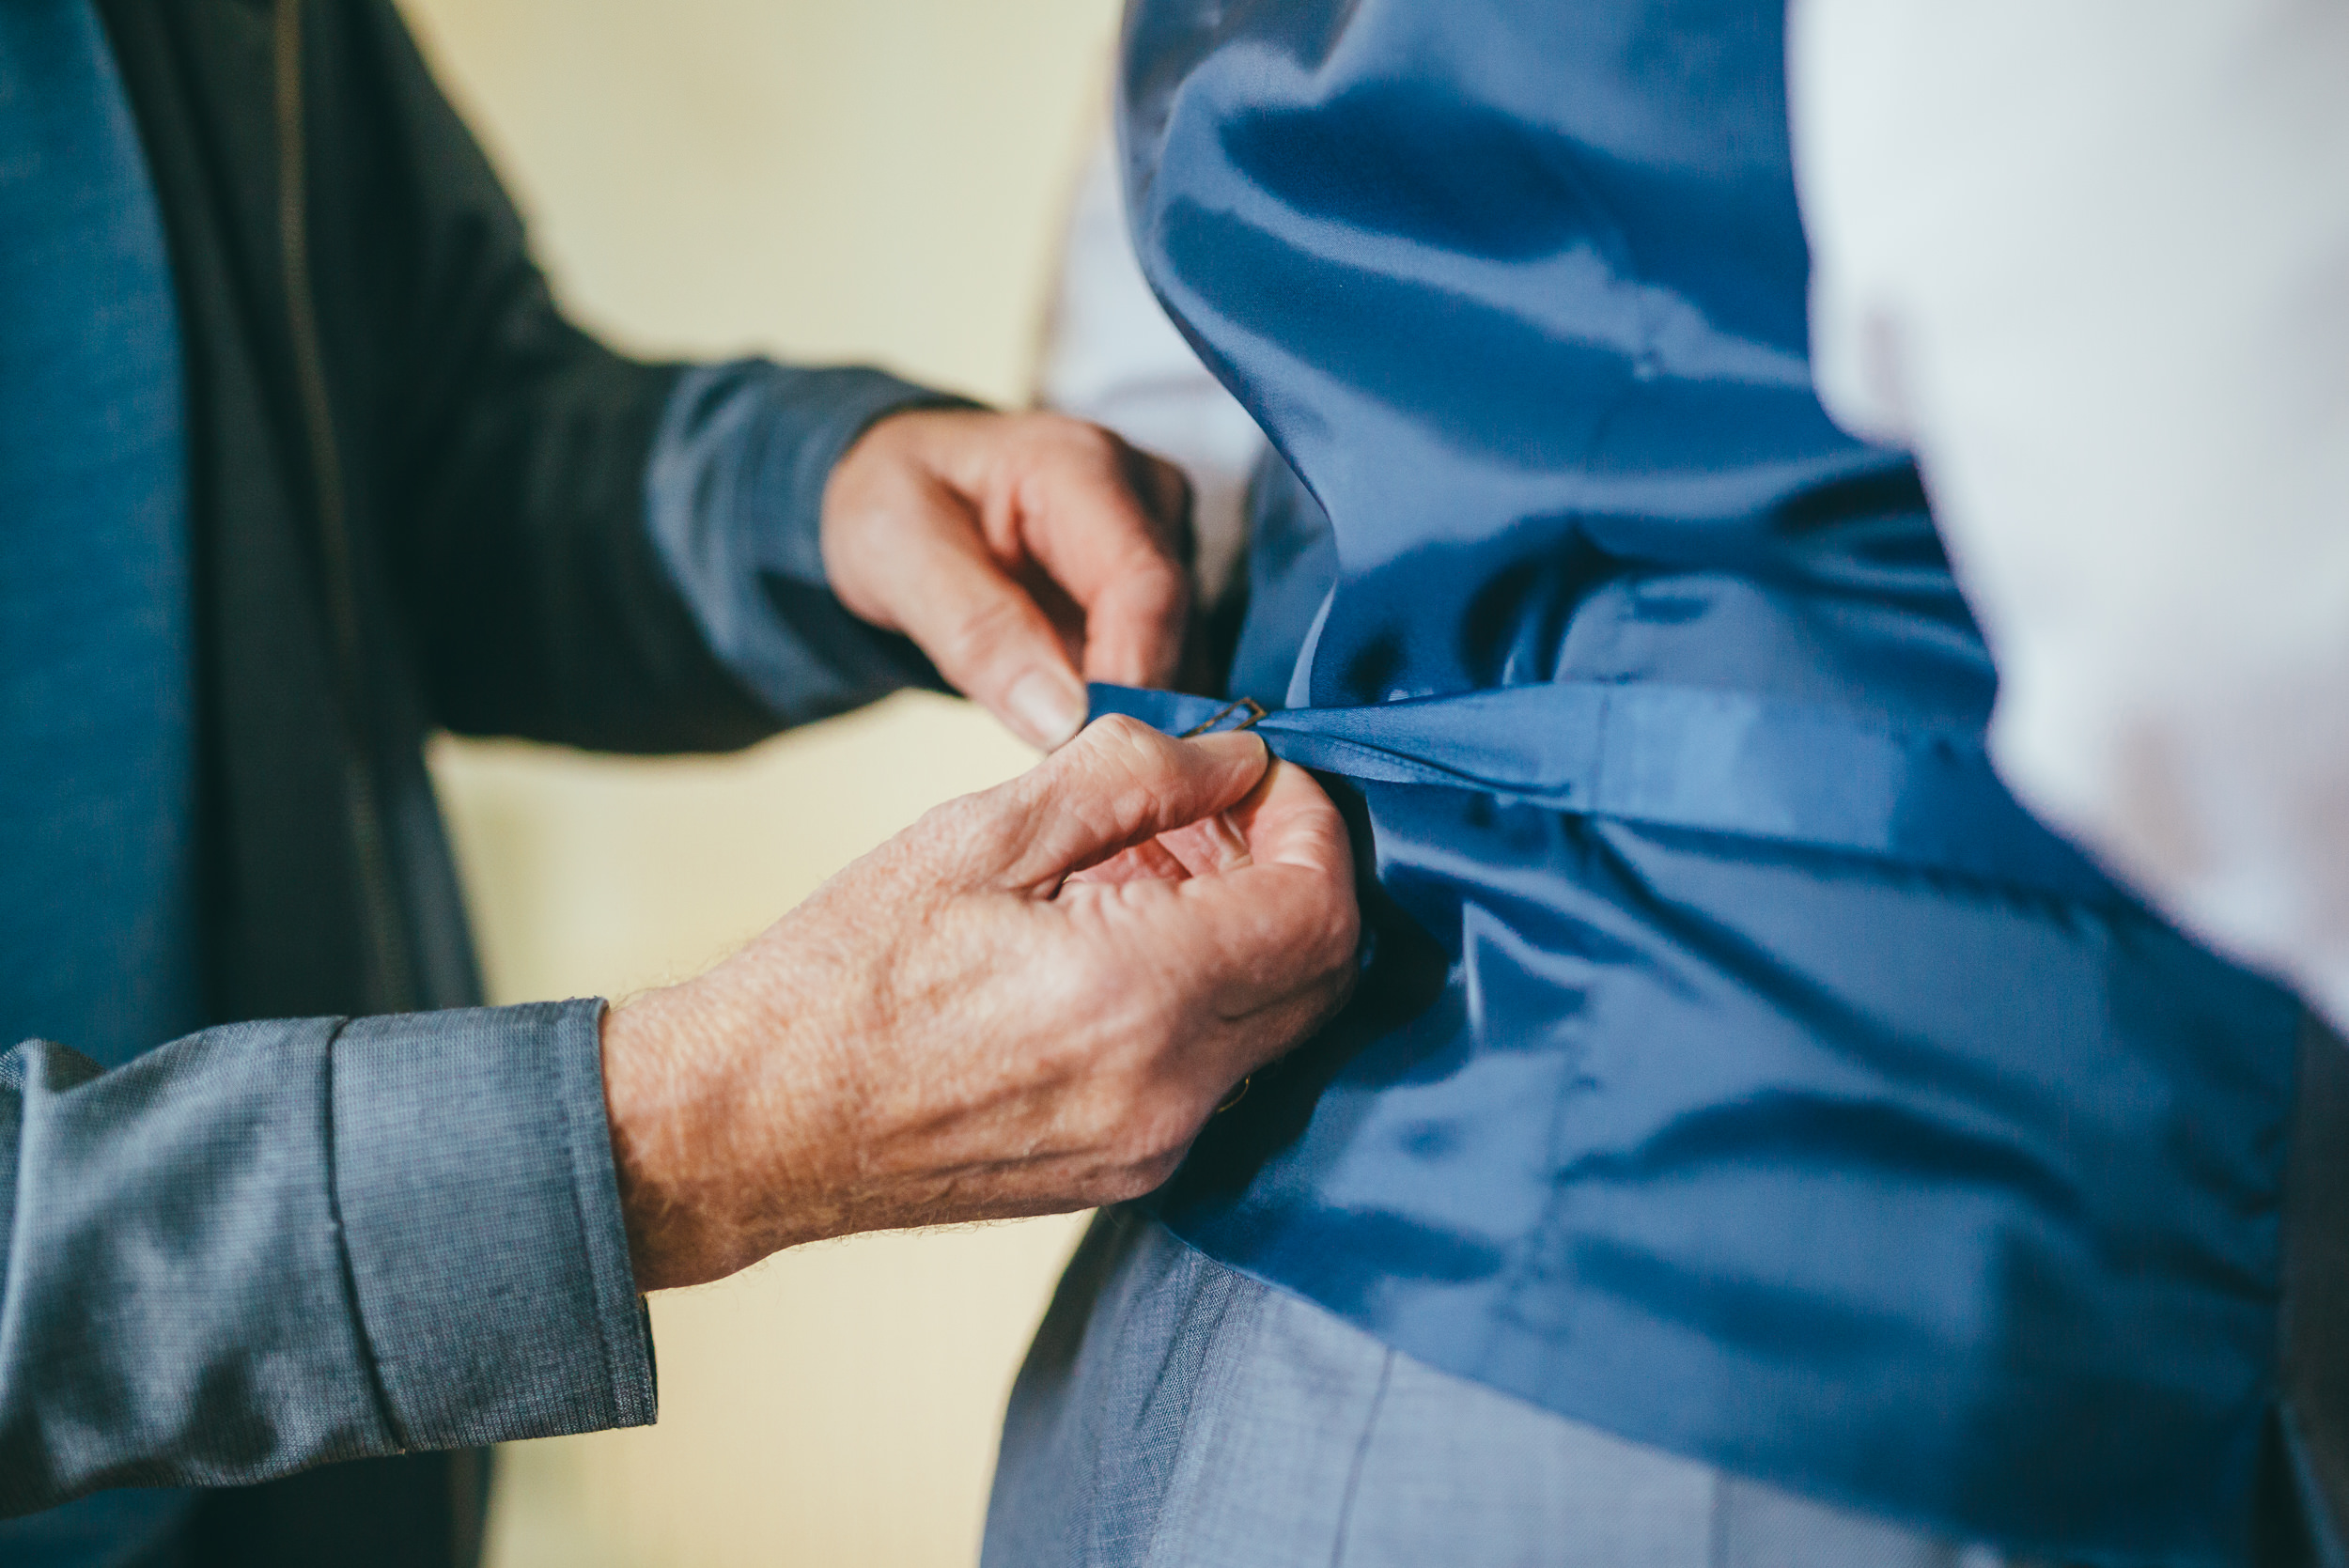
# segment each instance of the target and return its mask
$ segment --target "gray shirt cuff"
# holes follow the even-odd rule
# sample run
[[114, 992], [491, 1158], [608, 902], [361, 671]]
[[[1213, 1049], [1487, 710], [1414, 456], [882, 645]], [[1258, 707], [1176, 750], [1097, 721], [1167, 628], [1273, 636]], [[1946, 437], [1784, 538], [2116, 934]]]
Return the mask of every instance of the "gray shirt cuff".
[[912, 685], [943, 689], [932, 666], [908, 640], [877, 630], [849, 613], [831, 593], [821, 554], [822, 502], [832, 468], [857, 438], [882, 417], [914, 409], [977, 406], [865, 367], [786, 367], [757, 359], [688, 369], [672, 391], [656, 436], [646, 475], [646, 520], [657, 552], [719, 660], [786, 723], [825, 717]]
[[349, 1023], [331, 1047], [333, 1185], [358, 1313], [387, 1418], [399, 1447], [435, 1450], [652, 1422], [656, 1406], [652, 1343], [630, 1267], [613, 1161], [601, 1075], [600, 1001], [372, 1018]]

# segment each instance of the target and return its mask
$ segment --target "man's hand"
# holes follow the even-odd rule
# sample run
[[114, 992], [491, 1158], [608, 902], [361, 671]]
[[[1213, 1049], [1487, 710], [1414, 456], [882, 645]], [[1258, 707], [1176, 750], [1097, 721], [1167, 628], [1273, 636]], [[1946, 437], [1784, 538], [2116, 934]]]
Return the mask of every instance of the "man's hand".
[[614, 1144], [639, 1288], [651, 1290], [715, 1280], [791, 1244], [847, 1233], [1076, 1209], [1138, 1196], [1162, 1183], [1230, 1088], [1324, 1021], [1350, 987], [1359, 924], [1346, 828], [1320, 787], [1244, 733], [1174, 741], [1124, 718], [1108, 718], [1019, 781], [945, 805], [844, 872], [733, 958], [699, 980], [646, 996], [606, 1016], [604, 1059]]
[[842, 456], [828, 482], [821, 522], [822, 557], [834, 595], [864, 621], [910, 636], [955, 687], [988, 707], [1024, 737], [1047, 750], [1069, 740], [1085, 720], [1087, 678], [1144, 687], [1169, 685], [1181, 660], [1190, 607], [1187, 483], [1173, 466], [1137, 453], [1106, 430], [1055, 415], [954, 411], [906, 412], [879, 421]]

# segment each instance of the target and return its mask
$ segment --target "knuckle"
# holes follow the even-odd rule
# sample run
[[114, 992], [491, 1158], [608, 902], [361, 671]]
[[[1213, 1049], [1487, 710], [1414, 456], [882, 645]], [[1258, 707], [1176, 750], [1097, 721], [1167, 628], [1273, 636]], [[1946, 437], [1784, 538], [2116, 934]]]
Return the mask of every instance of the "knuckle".
[[[1160, 733], [1128, 715], [1113, 714], [1101, 719], [1091, 729], [1098, 735], [1097, 745], [1101, 761], [1130, 772], [1138, 770], [1145, 776], [1155, 775], [1162, 766], [1169, 742]], [[1151, 796], [1146, 784], [1130, 780], [1118, 785], [1119, 807], [1147, 807]]]
[[1180, 1151], [1174, 1154], [1142, 1162], [1118, 1165], [1101, 1181], [1101, 1203], [1128, 1203], [1147, 1196], [1170, 1180], [1182, 1160]]
[[901, 838], [907, 854], [926, 869], [941, 877], [999, 843], [1019, 813], [1015, 784], [950, 800], [927, 810]]
[[1075, 420], [1065, 420], [1053, 435], [1053, 445], [1069, 468], [1092, 483], [1112, 488], [1140, 503], [1136, 453], [1119, 435], [1101, 427]]
[[1350, 968], [1360, 948], [1361, 925], [1359, 910], [1351, 898], [1332, 897], [1325, 906], [1293, 918], [1259, 926], [1256, 947], [1268, 955], [1277, 955], [1278, 970], [1295, 979], [1305, 981], [1320, 980]]
[[1361, 924], [1359, 907], [1350, 898], [1340, 901], [1324, 925], [1316, 951], [1325, 970], [1350, 969], [1360, 946]]
[[1152, 619], [1165, 619], [1180, 615], [1189, 609], [1190, 594], [1188, 577], [1161, 547], [1137, 551], [1127, 567], [1121, 591], [1135, 612]]
[[1197, 1120], [1185, 1105], [1180, 1110], [1156, 1100], [1135, 1107], [1103, 1149], [1112, 1166], [1139, 1184], [1132, 1195], [1139, 1195], [1160, 1186], [1182, 1157], [1197, 1131]]
[[1156, 734], [1133, 716], [1123, 714], [1111, 714], [1097, 722], [1093, 729], [1105, 746], [1130, 747], [1139, 743], [1143, 736]]
[[1044, 413], [1035, 416], [1040, 422], [1041, 433], [1072, 455], [1095, 461], [1111, 461], [1122, 457], [1126, 445], [1117, 436], [1099, 425], [1063, 414]]

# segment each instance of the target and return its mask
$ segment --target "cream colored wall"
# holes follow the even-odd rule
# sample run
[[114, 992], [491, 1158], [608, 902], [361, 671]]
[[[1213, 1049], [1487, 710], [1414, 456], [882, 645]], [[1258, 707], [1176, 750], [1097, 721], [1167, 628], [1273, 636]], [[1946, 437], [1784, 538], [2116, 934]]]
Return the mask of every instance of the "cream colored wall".
[[[575, 313], [624, 343], [648, 351], [878, 359], [911, 375], [1005, 401], [1022, 396], [1063, 191], [1094, 110], [1115, 23], [1115, 0], [405, 0], [428, 51], [533, 218], [540, 252]], [[972, 1561], [1003, 1394], [1075, 1230], [1067, 1219], [935, 1234], [869, 1238], [789, 1253], [743, 1279], [655, 1301], [662, 1415], [657, 1429], [509, 1448], [492, 1529], [492, 1568], [727, 1568], [735, 1563], [922, 1568]], [[1031, 757], [981, 713], [938, 699], [903, 699], [731, 759], [625, 763], [512, 746], [446, 746], [435, 759], [467, 872], [493, 991], [502, 1000], [625, 992], [701, 969], [932, 802], [1017, 772]]]

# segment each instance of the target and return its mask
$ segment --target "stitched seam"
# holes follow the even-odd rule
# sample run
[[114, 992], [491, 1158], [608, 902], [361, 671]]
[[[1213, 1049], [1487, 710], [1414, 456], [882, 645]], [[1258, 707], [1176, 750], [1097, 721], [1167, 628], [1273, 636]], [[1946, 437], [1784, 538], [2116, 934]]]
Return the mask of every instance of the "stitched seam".
[[[590, 1312], [596, 1327], [609, 1415], [615, 1420], [619, 1418], [620, 1393], [616, 1377], [616, 1354], [602, 1300], [607, 1289], [608, 1264], [594, 1248], [580, 1190], [588, 1173], [583, 1167], [574, 1117], [567, 1094], [562, 1119], [566, 1157], [570, 1175], [568, 1192], [581, 1254], [588, 1259], [591, 1286]], [[568, 1020], [563, 1008], [554, 1010], [554, 1025], [557, 1032]], [[595, 1010], [599, 1028], [603, 1012], [600, 1001]]]
[[275, 0], [273, 52], [281, 255], [298, 394], [318, 505], [323, 594], [334, 646], [346, 818], [356, 861], [370, 997], [366, 1010], [386, 1014], [415, 1007], [416, 986], [389, 862], [379, 787], [367, 741], [372, 730], [344, 484], [310, 273], [302, 0]]
[[336, 1107], [337, 1049], [350, 1022], [350, 1018], [336, 1018], [325, 1043], [323, 1071], [325, 1104], [324, 1162], [327, 1203], [344, 1287], [357, 1335], [370, 1392], [382, 1423], [397, 1449], [404, 1453], [412, 1445], [390, 1397], [366, 1312], [340, 1204], [339, 1119]]
[[1330, 1568], [1341, 1568], [1348, 1543], [1350, 1526], [1370, 1445], [1375, 1433], [1388, 1390], [1397, 1353], [1390, 1347], [1382, 1358], [1380, 1375], [1352, 1461], [1339, 1515], [1330, 1560]]
[[1166, 1486], [1140, 1562], [1149, 1566], [1173, 1561], [1182, 1544], [1173, 1521], [1183, 1517], [1178, 1494], [1186, 1481], [1195, 1481], [1189, 1455], [1199, 1452], [1203, 1464], [1217, 1436], [1232, 1384], [1250, 1358], [1262, 1327], [1269, 1288], [1205, 1256], [1177, 1236], [1175, 1240], [1206, 1266], [1223, 1271], [1230, 1288], [1204, 1357], [1202, 1375], [1188, 1400]]
[[[1096, 1444], [1084, 1474], [1081, 1510], [1078, 1516], [1086, 1522], [1081, 1543], [1076, 1545], [1076, 1561], [1081, 1568], [1104, 1568], [1110, 1558], [1104, 1541], [1109, 1516], [1101, 1499], [1111, 1491], [1105, 1475], [1112, 1452], [1104, 1432]], [[1117, 1238], [1122, 1250], [1105, 1276], [1088, 1311], [1088, 1319], [1114, 1291], [1123, 1295], [1122, 1270], [1139, 1243], [1131, 1229], [1137, 1223], [1131, 1209], [1115, 1210], [1115, 1221], [1126, 1234]], [[1124, 1365], [1135, 1332], [1130, 1310], [1120, 1310], [1114, 1321], [1114, 1332], [1104, 1359], [1109, 1366]], [[1120, 1306], [1130, 1307], [1130, 1297], [1126, 1296]], [[1154, 1534], [1159, 1521], [1153, 1519]], [[1090, 1338], [1090, 1320], [1085, 1337]]]
[[1573, 1064], [1553, 1103], [1544, 1138], [1546, 1178], [1549, 1188], [1536, 1222], [1514, 1244], [1499, 1284], [1499, 1312], [1484, 1332], [1479, 1365], [1487, 1365], [1500, 1352], [1504, 1325], [1521, 1327], [1528, 1321], [1519, 1304], [1537, 1287], [1546, 1287], [1554, 1297], [1571, 1296], [1577, 1281], [1561, 1281], [1546, 1271], [1545, 1257], [1563, 1229], [1571, 1193], [1559, 1176], [1566, 1161], [1564, 1145], [1569, 1120], [1587, 1097], [1592, 1045], [1585, 1035], [1577, 1035], [1573, 1043]]
[[1709, 1512], [1707, 1555], [1709, 1568], [1728, 1568], [1730, 1547], [1728, 1542], [1730, 1503], [1728, 1481], [1722, 1471], [1715, 1467], [1711, 1473], [1711, 1504]]

